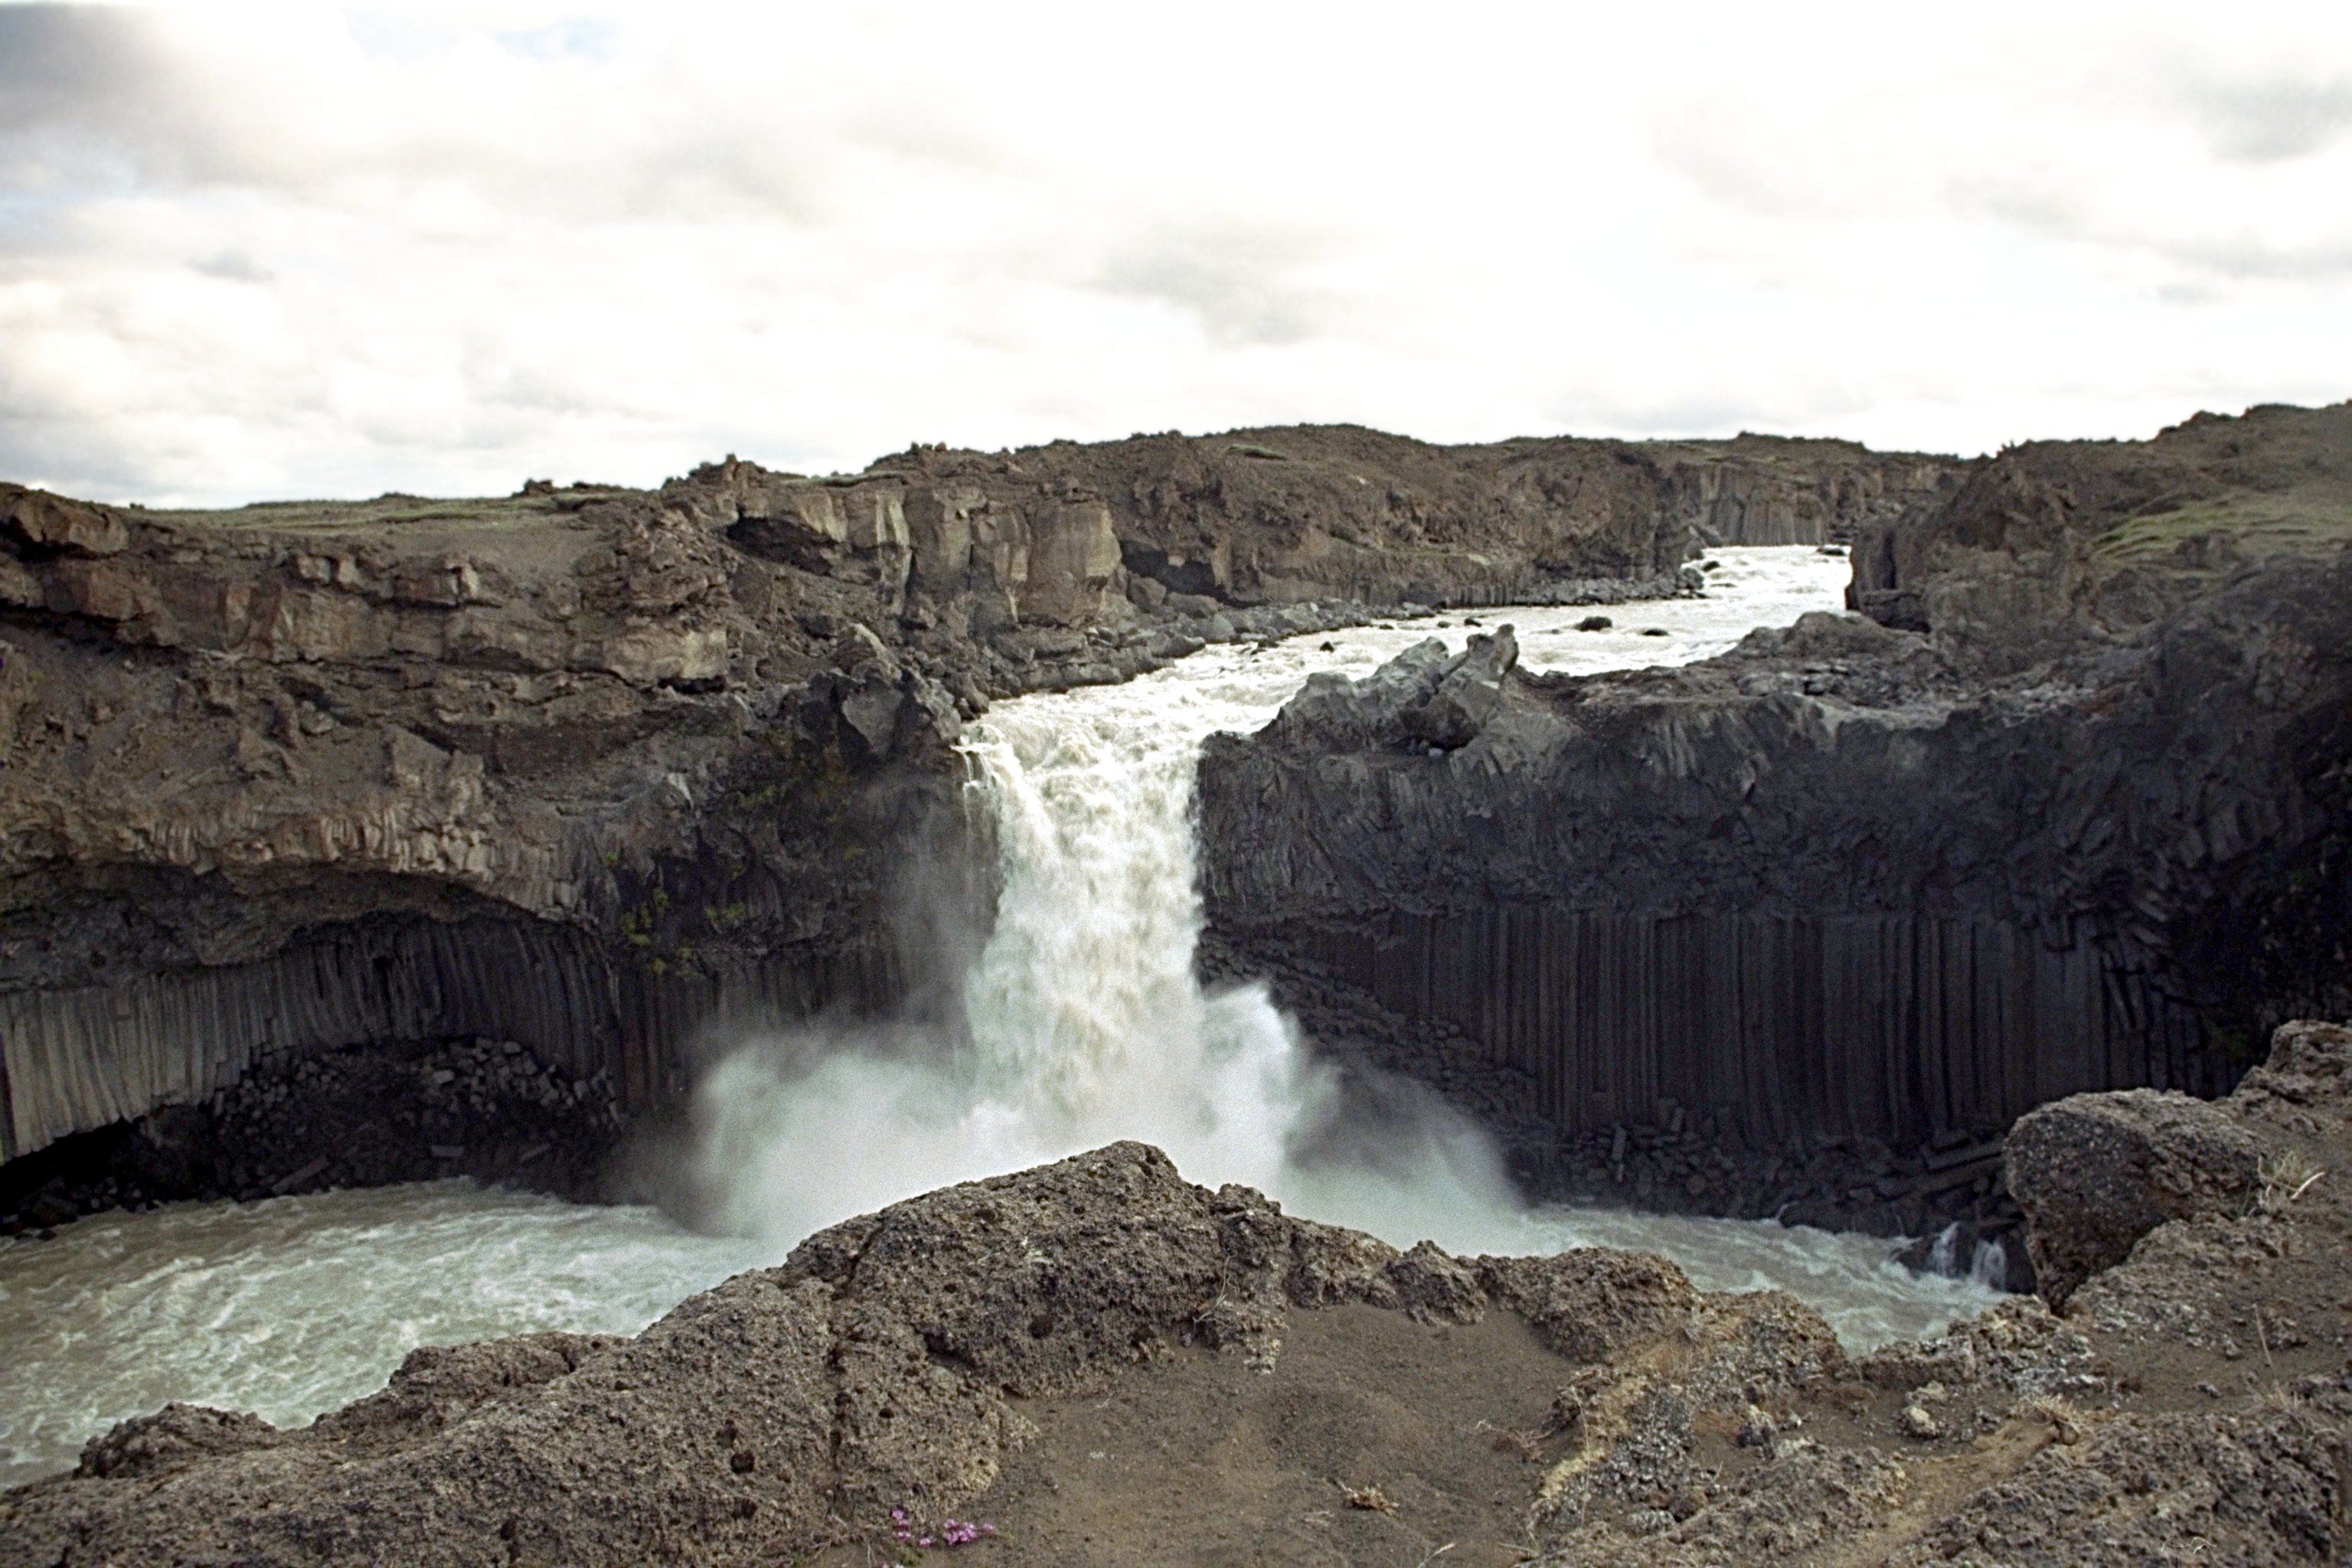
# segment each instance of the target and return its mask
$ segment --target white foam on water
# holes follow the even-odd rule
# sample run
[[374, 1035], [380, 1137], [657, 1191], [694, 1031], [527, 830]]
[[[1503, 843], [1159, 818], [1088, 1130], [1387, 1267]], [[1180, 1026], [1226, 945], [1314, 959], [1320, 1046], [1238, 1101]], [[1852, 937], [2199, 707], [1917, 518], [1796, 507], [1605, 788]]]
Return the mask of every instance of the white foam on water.
[[546, 1329], [632, 1332], [689, 1294], [782, 1254], [814, 1228], [948, 1183], [1005, 1172], [1126, 1137], [1160, 1145], [1193, 1182], [1252, 1184], [1303, 1215], [1464, 1252], [1526, 1253], [1598, 1244], [1664, 1252], [1707, 1289], [1786, 1288], [1820, 1307], [1853, 1347], [1923, 1334], [1998, 1299], [1981, 1281], [1912, 1276], [1884, 1240], [1742, 1222], [1526, 1206], [1482, 1132], [1424, 1092], [1366, 1138], [1334, 1139], [1339, 1084], [1259, 986], [1204, 992], [1192, 974], [1201, 921], [1192, 806], [1195, 756], [1208, 733], [1257, 728], [1317, 669], [1361, 675], [1422, 638], [1514, 623], [1528, 667], [1580, 671], [1684, 662], [1720, 651], [1754, 627], [1837, 606], [1846, 563], [1798, 548], [1717, 551], [1709, 597], [1612, 606], [1609, 631], [1573, 631], [1591, 608], [1515, 608], [1303, 637], [1264, 650], [1221, 646], [1128, 684], [1005, 701], [970, 731], [974, 807], [992, 814], [1003, 862], [999, 919], [962, 980], [964, 1026], [950, 1038], [903, 1028], [819, 1026], [747, 1042], [699, 1086], [698, 1163], [725, 1234], [694, 1235], [649, 1209], [591, 1207], [452, 1183], [102, 1216], [68, 1226], [55, 1240], [0, 1242], [0, 1484], [68, 1465], [80, 1443], [119, 1419], [182, 1398], [297, 1423], [376, 1388], [409, 1348]]
[[765, 1260], [765, 1248], [740, 1238], [693, 1236], [650, 1208], [588, 1206], [462, 1182], [441, 1182], [266, 1200], [174, 1205], [145, 1213], [96, 1215], [63, 1227], [53, 1239], [0, 1239], [0, 1486], [70, 1465], [80, 1445], [117, 1421], [176, 1399], [254, 1413], [294, 1426], [377, 1389], [410, 1349], [545, 1330], [634, 1333], [687, 1296]]

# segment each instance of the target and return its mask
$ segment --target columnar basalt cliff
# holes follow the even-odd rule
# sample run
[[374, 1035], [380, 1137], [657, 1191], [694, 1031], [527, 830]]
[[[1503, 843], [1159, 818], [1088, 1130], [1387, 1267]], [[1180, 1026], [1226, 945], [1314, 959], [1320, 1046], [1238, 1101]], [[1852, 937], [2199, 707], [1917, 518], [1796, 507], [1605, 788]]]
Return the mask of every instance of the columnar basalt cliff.
[[[351, 1046], [519, 1045], [546, 1071], [609, 1086], [625, 1110], [660, 1103], [692, 1076], [696, 1040], [725, 1019], [919, 1002], [933, 935], [906, 921], [985, 919], [989, 880], [957, 800], [958, 723], [1004, 694], [1126, 678], [1214, 641], [1325, 628], [1404, 604], [1677, 592], [1693, 543], [1711, 530], [1843, 528], [1947, 476], [1953, 466], [1827, 443], [1528, 443], [1447, 449], [1349, 428], [1317, 427], [980, 454], [919, 447], [856, 474], [807, 479], [728, 459], [652, 491], [534, 483], [505, 500], [275, 504], [209, 513], [104, 506], [0, 486], [0, 1161], [173, 1103], [207, 1101], [259, 1065]], [[295, 1150], [255, 1183], [350, 1175]], [[911, 865], [925, 870], [923, 899], [892, 884]]]
[[1365, 998], [1405, 1033], [1427, 1025], [1468, 1037], [1569, 1130], [1706, 1121], [1764, 1148], [1831, 1134], [1923, 1152], [1863, 1200], [1952, 1186], [1927, 1148], [1966, 1148], [2041, 1101], [2082, 1089], [2143, 1084], [2217, 1092], [2244, 1066], [2248, 1038], [2289, 1010], [2344, 1007], [2352, 827], [2352, 407], [2201, 417], [2145, 444], [2049, 444], [2011, 450], [1897, 520], [1864, 528], [1854, 545], [1856, 616], [1815, 616], [1696, 667], [1572, 679], [1522, 672], [1507, 633], [1451, 654], [1433, 642], [1361, 682], [1318, 677], [1261, 735], [1214, 739], [1202, 764], [1203, 873], [1213, 929], [1243, 963]]

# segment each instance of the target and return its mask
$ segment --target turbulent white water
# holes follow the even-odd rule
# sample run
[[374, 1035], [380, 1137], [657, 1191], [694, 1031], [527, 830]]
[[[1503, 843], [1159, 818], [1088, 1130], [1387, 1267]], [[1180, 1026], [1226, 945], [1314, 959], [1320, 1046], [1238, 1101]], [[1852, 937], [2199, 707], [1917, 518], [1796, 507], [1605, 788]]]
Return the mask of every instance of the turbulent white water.
[[410, 1349], [549, 1329], [634, 1333], [686, 1296], [768, 1259], [768, 1248], [740, 1238], [694, 1236], [651, 1209], [581, 1206], [538, 1195], [444, 1182], [236, 1204], [192, 1204], [81, 1220], [49, 1239], [0, 1239], [0, 1486], [70, 1464], [80, 1444], [118, 1420], [179, 1398], [297, 1424], [375, 1390]]
[[[647, 1210], [582, 1208], [455, 1183], [246, 1205], [207, 1205], [81, 1223], [51, 1242], [0, 1242], [0, 1482], [57, 1466], [109, 1421], [184, 1397], [297, 1421], [371, 1390], [412, 1346], [551, 1327], [628, 1331], [738, 1268], [771, 1260], [816, 1227], [944, 1184], [1008, 1171], [1126, 1137], [1160, 1144], [1192, 1181], [1255, 1184], [1302, 1215], [1358, 1226], [1405, 1245], [1426, 1236], [1456, 1251], [1530, 1252], [1601, 1244], [1664, 1251], [1709, 1289], [1780, 1287], [1813, 1301], [1854, 1346], [1927, 1332], [1996, 1299], [1982, 1284], [1909, 1275], [1885, 1241], [1751, 1223], [1527, 1207], [1513, 1193], [1486, 1137], [1429, 1096], [1401, 1092], [1375, 1136], [1347, 1138], [1335, 1080], [1258, 986], [1205, 994], [1192, 977], [1200, 916], [1191, 806], [1195, 754], [1207, 733], [1259, 727], [1317, 669], [1361, 674], [1424, 637], [1465, 637], [1465, 616], [1305, 637], [1265, 650], [1218, 647], [1135, 682], [1002, 703], [971, 733], [977, 806], [993, 815], [1004, 874], [997, 922], [963, 978], [964, 1029], [948, 1037], [914, 1030], [812, 1028], [746, 1044], [700, 1087], [698, 1166], [730, 1240], [690, 1235]], [[1722, 650], [1751, 628], [1836, 605], [1847, 567], [1804, 548], [1717, 551], [1709, 597], [1617, 606], [1611, 631], [1574, 632], [1587, 607], [1481, 612], [1478, 622], [1517, 625], [1525, 665], [1581, 671], [1686, 661]]]

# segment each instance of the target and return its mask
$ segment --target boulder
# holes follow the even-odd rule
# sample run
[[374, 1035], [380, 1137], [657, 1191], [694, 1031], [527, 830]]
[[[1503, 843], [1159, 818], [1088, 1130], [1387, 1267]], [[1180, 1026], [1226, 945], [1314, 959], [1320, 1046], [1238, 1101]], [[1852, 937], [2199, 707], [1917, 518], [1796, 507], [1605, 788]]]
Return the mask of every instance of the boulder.
[[2283, 1103], [2295, 1108], [2330, 1110], [2340, 1115], [2347, 1109], [2347, 1096], [2352, 1096], [2352, 1029], [2341, 1025], [2299, 1019], [2281, 1026], [2274, 1031], [2270, 1053], [2264, 1063], [2248, 1074], [2232, 1098], [2250, 1106]]
[[2062, 1309], [2084, 1279], [2124, 1260], [2144, 1236], [2168, 1221], [2208, 1215], [2240, 1216], [2251, 1209], [2261, 1188], [2262, 1145], [2226, 1107], [2171, 1091], [2138, 1089], [2111, 1093], [2077, 1095], [2037, 1110], [2018, 1121], [2006, 1143], [2007, 1184], [2026, 1216], [2028, 1245], [2041, 1293], [2053, 1309]]
[[40, 551], [92, 556], [118, 554], [129, 546], [130, 532], [119, 516], [101, 507], [18, 486], [0, 484], [0, 532]]
[[1284, 706], [1274, 723], [1280, 730], [1337, 747], [1397, 743], [1404, 738], [1402, 713], [1426, 700], [1434, 690], [1449, 661], [1444, 640], [1431, 637], [1411, 647], [1360, 679], [1328, 671], [1311, 675], [1298, 694]]
[[1402, 719], [1408, 734], [1430, 746], [1447, 750], [1457, 749], [1475, 738], [1502, 708], [1505, 679], [1516, 665], [1518, 650], [1513, 628], [1506, 625], [1494, 635], [1472, 637], [1466, 649], [1442, 672], [1430, 696], [1404, 711]]

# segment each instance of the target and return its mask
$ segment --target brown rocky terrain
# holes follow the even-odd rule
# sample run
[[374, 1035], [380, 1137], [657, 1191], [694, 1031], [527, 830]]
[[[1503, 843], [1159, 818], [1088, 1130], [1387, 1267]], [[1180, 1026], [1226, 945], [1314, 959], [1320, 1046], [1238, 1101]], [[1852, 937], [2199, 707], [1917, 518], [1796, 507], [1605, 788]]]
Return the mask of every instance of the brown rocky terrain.
[[2137, 1085], [2221, 1092], [2282, 1016], [2346, 1012], [2352, 898], [2352, 405], [2200, 416], [2144, 443], [2044, 443], [2011, 449], [1855, 540], [1853, 599], [1866, 617], [1815, 616], [1695, 667], [1573, 678], [1526, 674], [1507, 632], [1450, 652], [1432, 643], [1362, 681], [1318, 677], [1259, 736], [1213, 739], [1202, 768], [1202, 879], [1224, 970], [1273, 973], [1322, 1036], [1437, 1083], [1482, 1112], [1532, 1105], [1567, 1141], [1529, 1131], [1527, 1159], [1551, 1162], [1561, 1185], [1610, 1197], [1858, 1223], [1912, 1235], [1948, 1219], [2013, 1226], [1991, 1150], [2014, 1117], [2072, 1091]]
[[[823, 1007], [929, 1007], [939, 924], [987, 919], [986, 857], [971, 854], [950, 748], [961, 721], [1006, 693], [1126, 678], [1215, 640], [1288, 635], [1422, 602], [1609, 598], [1676, 591], [1696, 541], [1846, 534], [1948, 480], [1958, 465], [1826, 442], [1624, 443], [1549, 440], [1451, 449], [1341, 426], [977, 453], [918, 447], [856, 474], [802, 479], [730, 459], [650, 491], [535, 483], [503, 500], [276, 503], [213, 513], [99, 505], [0, 485], [0, 1224], [224, 1161], [190, 1157], [188, 1126], [135, 1126], [159, 1106], [205, 1102], [261, 1065], [359, 1046], [400, 1053], [475, 1038], [523, 1047], [538, 1071], [604, 1085], [628, 1115], [665, 1104], [697, 1070], [696, 1045], [715, 1025]], [[254, 1184], [365, 1180], [331, 1140], [249, 1160]], [[105, 1173], [70, 1193], [17, 1163], [61, 1140], [113, 1127], [52, 1162]], [[470, 1142], [501, 1173], [538, 1135], [485, 1125]], [[908, 866], [925, 868], [920, 897], [896, 884]]]
[[[2344, 1458], [2352, 1426], [2344, 1251], [2352, 1236], [2352, 1029], [2295, 1023], [2226, 1101], [2084, 1096], [2035, 1113], [2011, 1140], [2011, 1172], [2045, 1276], [2081, 1260], [2063, 1316], [2023, 1298], [1934, 1340], [1848, 1356], [1812, 1311], [1780, 1294], [1703, 1295], [1661, 1258], [1597, 1250], [1537, 1259], [1456, 1258], [1287, 1217], [1248, 1189], [1190, 1187], [1156, 1152], [1132, 1143], [916, 1199], [813, 1237], [786, 1262], [692, 1299], [634, 1341], [549, 1335], [414, 1353], [384, 1391], [293, 1432], [235, 1415], [175, 1405], [91, 1442], [77, 1470], [0, 1497], [0, 1559], [27, 1564], [920, 1562], [967, 1532], [979, 1560], [1020, 1563], [1464, 1563], [1921, 1564], [2333, 1563], [2349, 1543]], [[2152, 1218], [2138, 1237], [2116, 1230], [2116, 1206]]]

